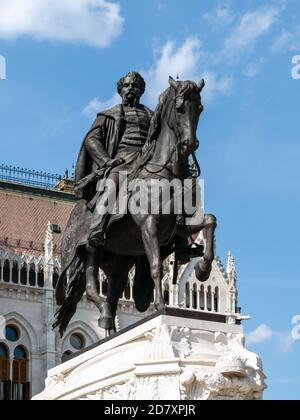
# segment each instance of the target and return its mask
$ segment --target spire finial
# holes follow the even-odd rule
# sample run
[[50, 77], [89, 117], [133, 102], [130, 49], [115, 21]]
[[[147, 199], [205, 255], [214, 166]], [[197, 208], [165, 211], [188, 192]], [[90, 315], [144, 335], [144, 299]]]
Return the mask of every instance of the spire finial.
[[227, 263], [227, 267], [226, 270], [228, 277], [232, 279], [236, 279], [236, 271], [235, 260], [230, 250], [228, 253]]
[[233, 256], [231, 252], [231, 251], [228, 252], [227, 265], [227, 274], [229, 274], [233, 272], [235, 272], [235, 261]]
[[50, 221], [49, 220], [47, 227], [45, 242], [44, 246], [45, 254], [45, 259], [47, 263], [51, 262], [53, 258], [54, 244], [53, 238], [53, 234], [52, 225]]

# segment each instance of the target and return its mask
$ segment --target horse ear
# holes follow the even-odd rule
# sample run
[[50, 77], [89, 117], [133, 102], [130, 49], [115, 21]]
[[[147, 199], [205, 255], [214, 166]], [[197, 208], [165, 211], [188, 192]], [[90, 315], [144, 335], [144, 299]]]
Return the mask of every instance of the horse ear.
[[205, 81], [204, 79], [200, 79], [202, 80], [198, 83], [199, 93], [201, 93], [201, 92], [205, 86]]
[[170, 76], [169, 77], [169, 82], [170, 86], [172, 86], [176, 91], [177, 86], [177, 82]]

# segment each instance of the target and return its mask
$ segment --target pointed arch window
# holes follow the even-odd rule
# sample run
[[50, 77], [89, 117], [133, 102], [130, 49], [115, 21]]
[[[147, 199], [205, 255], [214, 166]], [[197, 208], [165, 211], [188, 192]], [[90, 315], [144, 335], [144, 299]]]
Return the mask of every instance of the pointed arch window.
[[204, 287], [205, 286], [201, 285], [200, 292], [200, 309], [203, 310], [205, 309], [205, 292]]
[[195, 283], [193, 286], [192, 301], [193, 299], [192, 305], [193, 309], [197, 309], [198, 307], [198, 297], [197, 286]]
[[130, 300], [131, 296], [130, 280], [129, 282], [128, 280], [125, 290], [125, 298], [126, 300]]
[[35, 285], [36, 287], [36, 268], [34, 263], [33, 262], [30, 266], [29, 277], [29, 285], [34, 287]]
[[57, 285], [59, 278], [59, 271], [58, 267], [56, 267], [54, 268], [53, 277], [53, 288], [55, 289]]
[[65, 353], [63, 354], [61, 359], [62, 363], [66, 363], [64, 362], [68, 361], [69, 357], [73, 354], [72, 351], [65, 351], [67, 352], [63, 352]]
[[23, 263], [21, 269], [21, 284], [23, 285], [27, 285], [27, 267], [26, 263]]
[[189, 308], [190, 308], [191, 303], [190, 300], [190, 284], [188, 283], [187, 282], [185, 287], [186, 307]]
[[10, 264], [9, 260], [6, 259], [4, 262], [3, 273], [3, 278], [4, 282], [9, 283], [10, 281]]
[[11, 391], [10, 370], [10, 361], [9, 352], [7, 348], [4, 344], [0, 343], [0, 401], [6, 400], [10, 400], [11, 398]]
[[215, 312], [219, 312], [220, 308], [219, 310], [219, 288], [217, 287], [215, 288], [214, 299], [214, 310]]
[[13, 262], [12, 273], [12, 281], [14, 284], [18, 284], [19, 282], [19, 266], [17, 261], [15, 261]]
[[39, 269], [38, 274], [38, 287], [43, 288], [44, 286], [44, 269], [42, 265]]
[[166, 305], [170, 305], [170, 293], [168, 281], [165, 285], [164, 296], [164, 300]]
[[211, 312], [213, 308], [212, 305], [212, 290], [211, 286], [208, 287], [207, 296], [207, 310]]
[[102, 294], [103, 296], [107, 296], [108, 290], [108, 282], [107, 277], [102, 283]]
[[28, 358], [28, 353], [26, 349], [22, 346], [17, 346], [14, 352], [13, 366], [12, 389], [12, 400], [30, 400], [30, 384], [28, 378], [29, 365]]

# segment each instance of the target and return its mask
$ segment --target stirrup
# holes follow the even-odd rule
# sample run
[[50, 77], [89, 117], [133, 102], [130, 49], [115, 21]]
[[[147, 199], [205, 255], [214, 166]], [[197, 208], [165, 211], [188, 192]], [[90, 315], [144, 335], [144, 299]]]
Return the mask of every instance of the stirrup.
[[105, 245], [106, 240], [106, 236], [104, 230], [101, 229], [101, 230], [93, 232], [90, 236], [88, 240], [88, 244], [87, 247], [91, 249], [97, 249], [97, 248]]

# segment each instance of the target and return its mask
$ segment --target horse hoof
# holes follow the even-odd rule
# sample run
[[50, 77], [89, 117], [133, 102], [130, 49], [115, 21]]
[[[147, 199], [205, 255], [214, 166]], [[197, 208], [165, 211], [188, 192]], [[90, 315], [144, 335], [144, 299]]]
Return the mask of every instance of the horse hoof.
[[205, 282], [209, 279], [212, 269], [212, 264], [207, 261], [206, 261], [203, 259], [201, 259], [199, 263], [195, 265], [195, 274], [197, 279], [201, 282]]
[[113, 318], [107, 317], [102, 317], [104, 318], [100, 318], [98, 322], [99, 327], [104, 329], [107, 330], [114, 330], [114, 322]]
[[106, 337], [111, 337], [117, 333], [118, 332], [114, 329], [107, 329], [106, 331], [105, 329], [106, 335]]
[[161, 302], [157, 303], [154, 305], [157, 312], [158, 311], [164, 311], [166, 306], [165, 307], [165, 303], [164, 302]]

